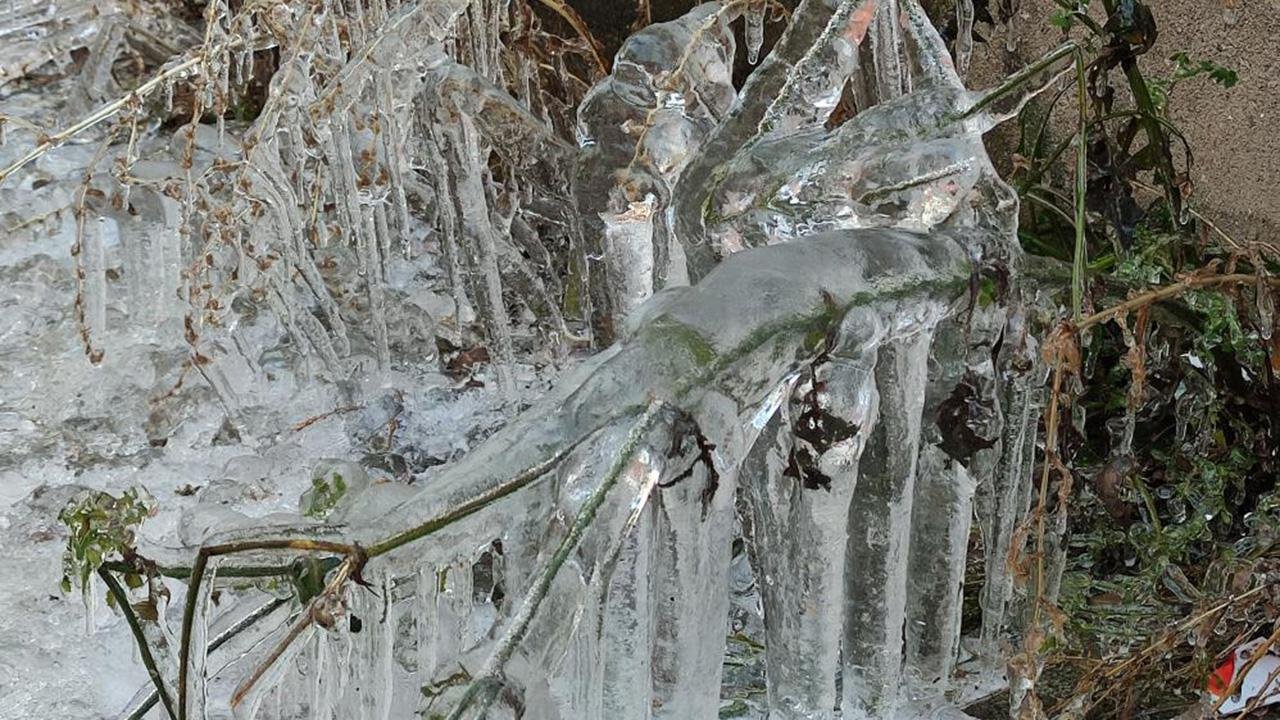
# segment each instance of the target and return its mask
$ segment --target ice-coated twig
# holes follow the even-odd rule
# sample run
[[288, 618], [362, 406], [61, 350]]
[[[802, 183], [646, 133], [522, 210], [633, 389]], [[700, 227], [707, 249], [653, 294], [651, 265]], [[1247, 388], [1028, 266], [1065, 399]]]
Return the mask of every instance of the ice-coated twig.
[[[1079, 47], [1076, 42], [1067, 42], [1047, 52], [1035, 62], [1009, 76], [994, 88], [987, 91], [963, 112], [959, 115], [958, 119], [969, 119], [982, 112], [988, 110], [997, 102], [1022, 88], [1040, 74], [1056, 65], [1066, 58], [1072, 57]], [[1042, 90], [1053, 85], [1052, 81], [1030, 90], [1018, 97], [1012, 104], [1012, 109], [1003, 109], [997, 115], [1001, 118], [1012, 117], [1028, 101]]]
[[4, 168], [0, 168], [0, 184], [16, 172], [78, 134], [114, 116], [126, 107], [138, 97], [145, 97], [172, 80], [183, 77], [202, 62], [199, 54], [169, 66], [127, 94], [108, 103], [76, 122], [52, 135], [42, 137], [34, 147]]
[[143, 663], [170, 720], [176, 720], [176, 715], [171, 697], [165, 686], [163, 676], [156, 664], [148, 642], [127, 594], [116, 578], [104, 568], [99, 568], [97, 573], [115, 600], [116, 606], [124, 616], [133, 635]]
[[178, 673], [178, 720], [185, 720], [188, 716], [188, 680], [192, 650], [192, 632], [200, 596], [200, 589], [209, 560], [221, 556], [264, 550], [287, 550], [327, 552], [350, 556], [359, 553], [355, 546], [321, 540], [301, 539], [268, 539], [239, 541], [202, 547], [197, 553], [190, 577], [182, 621]]
[[293, 624], [289, 630], [250, 674], [233, 692], [230, 703], [233, 712], [251, 691], [262, 677], [280, 658], [292, 643], [298, 639], [309, 627], [320, 621], [320, 617], [324, 604], [335, 600], [343, 590], [348, 579], [360, 572], [356, 562], [364, 562], [348, 557], [338, 568], [321, 593], [311, 600], [299, 619]]
[[449, 720], [460, 720], [473, 703], [479, 703], [477, 710], [481, 717], [495, 696], [503, 669], [518, 645], [524, 637], [542, 602], [549, 592], [552, 582], [591, 524], [604, 500], [615, 485], [646, 435], [659, 415], [664, 403], [653, 401], [635, 423], [608, 471], [582, 505], [569, 530], [549, 559], [536, 573], [534, 582], [522, 601], [518, 611], [504, 632], [481, 672], [472, 681], [462, 698], [449, 716]]
[[[349, 564], [385, 555], [475, 513], [538, 479], [605, 424], [638, 410], [635, 400], [652, 392], [647, 402], [661, 401], [691, 407], [733, 367], [753, 357], [788, 358], [804, 352], [806, 337], [821, 336], [851, 308], [866, 306], [880, 296], [950, 297], [967, 284], [967, 258], [960, 248], [942, 237], [930, 241], [904, 233], [872, 231], [816, 238], [805, 243], [756, 250], [725, 264], [699, 287], [663, 299], [632, 340], [578, 384], [501, 432], [413, 501], [382, 515], [382, 526], [402, 524], [406, 529], [361, 548], [351, 543], [304, 539], [237, 540], [200, 549], [191, 571], [179, 656], [179, 720], [188, 717], [193, 626], [207, 564], [214, 557], [256, 551], [322, 552], [341, 557]], [[767, 291], [775, 300], [746, 326], [726, 321], [719, 313], [739, 311], [735, 297], [753, 296]], [[503, 464], [522, 463], [535, 457], [516, 478], [492, 482], [494, 452]], [[790, 363], [769, 362], [764, 380], [770, 387], [790, 371]], [[617, 379], [656, 372], [651, 383], [616, 386]], [[470, 490], [466, 502], [446, 504], [441, 512], [429, 512], [463, 488]], [[739, 402], [752, 407], [760, 387], [751, 382]], [[707, 309], [703, 297], [719, 297], [723, 303]], [[558, 445], [549, 454], [544, 442], [552, 436]], [[565, 397], [583, 412], [565, 410]], [[790, 267], [795, 273], [778, 275], [778, 267]], [[891, 266], [899, 270], [886, 274], [874, 269]], [[596, 402], [607, 392], [612, 400]]]

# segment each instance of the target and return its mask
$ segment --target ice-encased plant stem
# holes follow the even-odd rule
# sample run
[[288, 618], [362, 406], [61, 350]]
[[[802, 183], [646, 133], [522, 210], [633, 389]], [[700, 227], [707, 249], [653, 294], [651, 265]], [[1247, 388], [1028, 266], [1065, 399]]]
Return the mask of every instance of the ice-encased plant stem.
[[[769, 710], [782, 718], [910, 714], [901, 703], [950, 688], [959, 642], [960, 588], [973, 503], [987, 556], [983, 637], [990, 664], [1017, 622], [1006, 558], [1028, 500], [1025, 479], [1034, 456], [1034, 374], [989, 357], [997, 336], [1010, 334], [1018, 318], [1016, 202], [991, 168], [980, 137], [1012, 104], [964, 90], [938, 36], [913, 0], [806, 0], [740, 94], [729, 81], [735, 42], [727, 23], [746, 10], [749, 49], [758, 48], [762, 3], [705, 3], [683, 18], [636, 33], [609, 76], [578, 103], [539, 85], [564, 59], [522, 54], [526, 21], [506, 0], [385, 5], [374, 3], [246, 4], [235, 18], [211, 4], [210, 42], [197, 59], [199, 107], [218, 108], [228, 90], [228, 58], [247, 44], [277, 43], [280, 59], [263, 111], [243, 134], [228, 123], [213, 134], [194, 117], [179, 140], [179, 205], [182, 257], [165, 265], [185, 267], [194, 354], [218, 347], [237, 292], [259, 297], [315, 373], [394, 387], [421, 349], [403, 330], [416, 283], [438, 270], [454, 300], [453, 329], [478, 320], [500, 386], [510, 393], [531, 328], [570, 335], [575, 312], [597, 323], [596, 343], [621, 338], [491, 440], [417, 488], [394, 484], [355, 495], [331, 528], [300, 524], [264, 548], [251, 537], [229, 540], [239, 556], [192, 567], [181, 662], [180, 713], [218, 715], [232, 698], [249, 716], [372, 717], [455, 710], [468, 685], [488, 692], [495, 718], [522, 706], [532, 717], [713, 717], [718, 708], [735, 492], [746, 500], [762, 600]], [[330, 584], [295, 622], [222, 672], [203, 661], [214, 582], [281, 565], [279, 554], [321, 556]], [[1012, 289], [978, 313], [957, 313], [954, 301], [990, 274], [1013, 278]], [[197, 360], [193, 366], [239, 423], [239, 388]], [[650, 434], [628, 443], [626, 428], [650, 405], [663, 408]], [[954, 447], [958, 426], [994, 446], [969, 453]], [[92, 286], [85, 327], [102, 325], [100, 296]], [[348, 616], [365, 619], [361, 633], [320, 622]], [[366, 570], [362, 558], [378, 596], [344, 582]], [[960, 391], [962, 420], [942, 422]], [[565, 141], [576, 114], [582, 148]], [[84, 256], [95, 282], [108, 265]], [[297, 37], [276, 36], [272, 27], [298, 27]], [[121, 162], [136, 165], [132, 138]], [[260, 340], [241, 354], [263, 356]]]
[[[724, 487], [711, 497], [731, 498], [737, 456], [753, 441], [750, 420], [761, 404], [806, 356], [808, 344], [835, 331], [851, 306], [864, 313], [890, 314], [879, 322], [914, 327], [901, 313], [904, 308], [951, 297], [965, 281], [967, 258], [952, 241], [877, 231], [848, 233], [760, 251], [734, 258], [696, 287], [654, 300], [632, 338], [610, 353], [579, 381], [573, 382], [478, 449], [417, 499], [388, 510], [371, 495], [347, 522], [370, 556], [386, 557], [393, 575], [426, 563], [446, 561], [457, 549], [448, 543], [425, 548], [413, 543], [427, 534], [425, 530], [378, 541], [357, 515], [373, 513], [382, 527], [413, 525], [413, 518], [440, 516], [500, 487], [491, 484], [509, 468], [546, 467], [549, 452], [587, 442], [618, 413], [610, 408], [634, 408], [648, 396], [686, 412], [715, 449], [715, 463]], [[685, 478], [688, 497], [666, 512], [691, 515], [671, 525], [675, 566], [650, 592], [660, 598], [680, 586], [684, 601], [671, 609], [671, 622], [695, 631], [724, 608], [701, 620], [689, 613], [717, 594], [728, 557], [708, 567], [706, 552], [723, 545], [704, 533], [728, 525], [702, 518], [707, 509], [705, 491]], [[669, 708], [714, 707], [717, 683], [706, 673], [717, 673], [724, 637], [718, 633], [692, 644], [678, 637], [655, 638], [649, 690]], [[459, 516], [456, 525], [435, 525], [464, 543], [467, 537], [505, 537], [515, 524], [540, 522], [507, 499]], [[757, 308], [746, 322], [737, 316], [747, 297], [764, 292], [773, 302]], [[565, 621], [554, 614], [535, 618], [544, 634]], [[507, 680], [518, 685], [532, 681], [508, 671]], [[858, 266], [875, 275], [876, 279], [857, 271]], [[592, 632], [590, 622], [577, 631]], [[558, 632], [573, 632], [573, 623]]]

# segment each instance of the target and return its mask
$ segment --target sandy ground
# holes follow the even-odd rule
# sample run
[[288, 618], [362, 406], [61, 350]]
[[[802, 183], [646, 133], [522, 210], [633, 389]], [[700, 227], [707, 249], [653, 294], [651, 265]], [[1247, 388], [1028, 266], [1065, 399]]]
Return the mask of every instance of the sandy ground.
[[[1193, 206], [1242, 241], [1280, 237], [1280, 194], [1275, 187], [1280, 178], [1280, 0], [1150, 0], [1159, 32], [1156, 46], [1141, 61], [1149, 75], [1170, 75], [1175, 65], [1168, 58], [1176, 52], [1186, 52], [1193, 60], [1210, 59], [1238, 72], [1239, 84], [1228, 90], [1202, 77], [1179, 84], [1171, 101], [1171, 118], [1185, 133], [1195, 154]], [[1046, 21], [1056, 7], [1052, 0], [1022, 0], [1014, 21], [1017, 44], [1013, 54], [1006, 53], [1003, 29], [996, 29], [989, 42], [976, 45], [971, 85], [984, 86], [1061, 42], [1061, 34]], [[993, 154], [998, 160], [1006, 156], [1013, 129], [1006, 127], [992, 138]]]

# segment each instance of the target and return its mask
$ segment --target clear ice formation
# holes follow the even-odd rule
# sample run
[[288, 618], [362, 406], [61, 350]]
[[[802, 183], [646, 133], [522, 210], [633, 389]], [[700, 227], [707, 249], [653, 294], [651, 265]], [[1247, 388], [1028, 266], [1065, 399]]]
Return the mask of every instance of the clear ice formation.
[[[765, 716], [778, 719], [959, 717], [958, 705], [1002, 682], [1004, 654], [1020, 629], [1024, 602], [1006, 563], [1029, 503], [1041, 380], [1018, 277], [1017, 198], [992, 169], [981, 135], [999, 121], [961, 81], [973, 4], [957, 2], [962, 31], [955, 65], [916, 0], [802, 0], [777, 44], [761, 59], [766, 2], [711, 2], [631, 36], [602, 80], [569, 105], [556, 98], [539, 62], [503, 46], [528, 20], [502, 0], [323, 2], [233, 10], [211, 4], [211, 47], [152, 90], [162, 96], [195, 71], [206, 75], [197, 101], [216, 108], [232, 75], [253, 70], [250, 48], [276, 48], [281, 58], [264, 111], [246, 128], [185, 125], [166, 149], [149, 128], [130, 128], [107, 154], [124, 172], [92, 175], [75, 230], [75, 321], [88, 362], [137, 361], [139, 337], [154, 344], [155, 378], [114, 378], [106, 385], [121, 396], [190, 370], [209, 388], [184, 409], [157, 402], [142, 441], [160, 445], [198, 401], [225, 409], [224, 434], [266, 437], [284, 421], [265, 375], [310, 388], [316, 403], [361, 405], [357, 426], [382, 427], [371, 386], [398, 404], [440, 336], [477, 317], [503, 394], [517, 396], [520, 344], [543, 342], [559, 358], [579, 325], [601, 349], [493, 436], [417, 484], [363, 482], [320, 522], [284, 512], [254, 521], [226, 508], [213, 484], [184, 517], [181, 540], [144, 547], [164, 563], [188, 563], [193, 546], [228, 538], [302, 536], [371, 544], [493, 492], [504, 496], [424, 539], [374, 559], [364, 573], [373, 588], [347, 587], [330, 610], [348, 620], [303, 632], [233, 709], [231, 697], [303, 609], [267, 588], [209, 581], [198, 598], [188, 718], [318, 718], [716, 718], [720, 710], [731, 570], [747, 558], [762, 610]], [[0, 83], [84, 43], [119, 44], [115, 16], [72, 2], [11, 4], [0, 13], [0, 36], [22, 36], [0, 54]], [[35, 174], [91, 164], [90, 154], [71, 144], [32, 165], [10, 146], [0, 150], [0, 166], [19, 161], [0, 197], [33, 190]], [[962, 627], [963, 579], [976, 530], [985, 566], [980, 628]], [[740, 91], [731, 82], [738, 16], [754, 69]], [[175, 601], [162, 624], [166, 684], [176, 686]], [[74, 204], [80, 179], [54, 182], [34, 202]], [[446, 293], [428, 303], [417, 284], [423, 276], [441, 277]], [[125, 267], [126, 289], [107, 281], [115, 257]], [[3, 291], [28, 303], [19, 283]], [[186, 344], [164, 345], [174, 329]]]

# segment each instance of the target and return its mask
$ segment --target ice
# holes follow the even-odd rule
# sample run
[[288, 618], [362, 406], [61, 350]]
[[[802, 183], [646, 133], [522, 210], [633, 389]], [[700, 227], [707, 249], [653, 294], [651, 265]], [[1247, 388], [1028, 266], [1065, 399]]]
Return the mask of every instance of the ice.
[[576, 202], [591, 243], [588, 263], [602, 263], [606, 292], [596, 297], [597, 311], [614, 319], [597, 323], [603, 344], [613, 339], [612, 325], [634, 312], [652, 293], [684, 275], [673, 252], [668, 213], [675, 187], [686, 165], [697, 158], [700, 145], [723, 117], [735, 98], [731, 81], [734, 40], [729, 27], [734, 7], [706, 2], [675, 21], [651, 25], [629, 38], [617, 55], [612, 74], [589, 91], [578, 111], [577, 138], [582, 150], [575, 175]]
[[[981, 136], [1028, 95], [1019, 89], [994, 96], [965, 89], [939, 36], [914, 0], [802, 0], [777, 44], [761, 58], [766, 3], [702, 3], [682, 17], [637, 31], [594, 87], [572, 81], [574, 46], [539, 54], [540, 19], [503, 0], [213, 6], [198, 33], [166, 16], [125, 17], [106, 3], [97, 17], [68, 0], [42, 16], [28, 3], [0, 10], [0, 36], [37, 31], [1, 51], [0, 103], [11, 138], [0, 150], [0, 305], [19, 307], [0, 321], [0, 405], [0, 542], [39, 588], [1, 586], [19, 615], [0, 622], [0, 649], [18, 648], [23, 689], [7, 707], [24, 716], [131, 714], [152, 696], [121, 619], [95, 604], [88, 641], [69, 640], [79, 603], [43, 600], [62, 531], [41, 522], [73, 483], [117, 493], [136, 483], [153, 491], [160, 509], [139, 530], [139, 551], [165, 568], [167, 597], [148, 631], [169, 687], [177, 689], [189, 566], [199, 545], [273, 537], [360, 544], [351, 555], [263, 549], [216, 559], [193, 602], [189, 718], [583, 717], [714, 718], [726, 697], [751, 698], [747, 708], [777, 718], [954, 717], [959, 700], [1000, 681], [1004, 647], [1018, 637], [1023, 604], [1006, 563], [1028, 505], [1042, 371], [1029, 333], [1016, 236], [1017, 198], [992, 170]], [[117, 49], [143, 33], [184, 43], [151, 59], [161, 74], [138, 90], [145, 112], [118, 101]], [[959, 669], [963, 578], [976, 523], [986, 569], [978, 653]], [[247, 122], [225, 112], [269, 51], [276, 68], [260, 111]], [[742, 13], [751, 71], [741, 92], [732, 86], [733, 22]], [[218, 120], [164, 124], [196, 100]], [[1009, 284], [994, 300], [970, 290], [995, 276]], [[757, 659], [729, 677], [723, 665], [744, 647]], [[104, 108], [79, 127], [68, 117], [87, 103]], [[53, 75], [37, 93], [22, 78], [40, 68]], [[263, 579], [252, 572], [283, 566], [289, 574]], [[74, 130], [44, 145], [41, 132]]]
[[776, 413], [744, 462], [743, 481], [752, 513], [752, 538], [763, 596], [770, 717], [787, 718], [830, 718], [839, 704], [837, 693], [845, 602], [844, 559], [848, 537], [849, 505], [856, 494], [862, 450], [878, 420], [879, 397], [874, 378], [878, 349], [888, 333], [874, 313], [851, 313], [844, 325], [853, 330], [830, 363], [810, 368], [783, 386], [791, 396], [785, 411]]
[[975, 17], [976, 13], [973, 0], [959, 0], [955, 3], [957, 31], [955, 43], [955, 64], [958, 75], [962, 78], [967, 76], [973, 50], [973, 38]]
[[745, 32], [747, 48], [747, 61], [754, 66], [759, 60], [759, 54], [764, 42], [764, 26], [767, 3], [763, 0], [756, 0], [749, 4], [744, 14], [745, 20]]
[[875, 371], [880, 397], [880, 418], [868, 441], [862, 462], [856, 502], [850, 509], [845, 578], [849, 610], [842, 644], [844, 718], [879, 718], [893, 714], [901, 684], [902, 652], [901, 639], [905, 625], [909, 582], [907, 557], [910, 547], [918, 449], [930, 334], [926, 329], [883, 348]]
[[992, 478], [1001, 455], [1000, 437], [1003, 419], [992, 352], [1004, 329], [1005, 315], [993, 306], [974, 309], [963, 324], [957, 318], [943, 321], [934, 335], [918, 465], [909, 562], [910, 572], [906, 635], [906, 670], [918, 688], [917, 701], [938, 703], [949, 690], [960, 653], [961, 621], [965, 565], [969, 552], [975, 493], [980, 480]]

